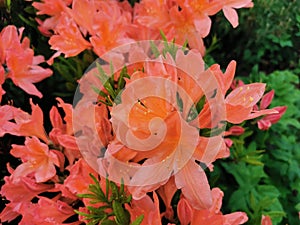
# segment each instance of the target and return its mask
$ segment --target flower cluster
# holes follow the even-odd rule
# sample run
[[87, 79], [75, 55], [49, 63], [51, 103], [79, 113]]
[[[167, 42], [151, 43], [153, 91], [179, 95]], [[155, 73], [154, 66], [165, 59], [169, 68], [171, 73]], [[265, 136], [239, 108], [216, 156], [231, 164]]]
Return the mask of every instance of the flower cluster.
[[37, 15], [48, 15], [49, 18], [42, 20], [38, 18], [39, 30], [45, 35], [50, 36], [49, 45], [58, 52], [54, 56], [64, 53], [66, 57], [74, 56], [87, 49], [92, 49], [99, 57], [110, 49], [129, 42], [143, 40], [156, 40], [160, 38], [161, 31], [165, 34], [169, 41], [175, 39], [177, 44], [183, 45], [187, 41], [190, 47], [197, 49], [204, 55], [205, 49], [202, 38], [206, 37], [209, 33], [211, 26], [211, 20], [209, 16], [214, 15], [222, 10], [225, 16], [234, 27], [238, 27], [238, 16], [235, 10], [240, 8], [253, 6], [252, 0], [216, 0], [212, 1], [204, 0], [199, 1], [193, 0], [145, 0], [135, 4], [133, 9], [127, 1], [120, 2], [116, 1], [88, 0], [44, 0], [40, 2], [34, 2], [33, 6], [38, 10]]
[[19, 34], [16, 26], [7, 26], [1, 31], [0, 36], [0, 100], [1, 102], [2, 96], [5, 92], [2, 88], [2, 84], [4, 83], [5, 79], [10, 78], [14, 84], [22, 89], [29, 94], [37, 96], [41, 98], [42, 95], [33, 84], [42, 80], [52, 75], [52, 71], [49, 69], [45, 69], [37, 65], [44, 62], [44, 57], [40, 55], [38, 56], [34, 56], [34, 51], [30, 47], [30, 42], [28, 38], [24, 38], [22, 41], [22, 34], [24, 29], [19, 29]]
[[[57, 51], [48, 63], [62, 53], [66, 58], [75, 56], [88, 49], [92, 49], [100, 58], [79, 81], [79, 85], [73, 106], [57, 97], [58, 106], [51, 107], [49, 114], [52, 129], [47, 133], [44, 128], [44, 114], [41, 108], [30, 100], [31, 114], [10, 104], [0, 106], [0, 137], [7, 135], [24, 137], [24, 144], [12, 144], [10, 154], [19, 159], [20, 164], [15, 168], [8, 164], [7, 169], [10, 175], [5, 177], [0, 193], [8, 202], [0, 215], [1, 222], [9, 222], [19, 217], [21, 224], [70, 224], [93, 223], [91, 215], [98, 212], [97, 221], [104, 224], [128, 224], [158, 225], [165, 221], [169, 224], [195, 225], [200, 224], [236, 225], [245, 223], [248, 219], [244, 212], [236, 212], [224, 215], [221, 211], [223, 192], [218, 188], [210, 188], [205, 169], [213, 170], [213, 161], [230, 156], [231, 136], [244, 133], [244, 121], [256, 119], [259, 129], [265, 130], [278, 121], [287, 107], [268, 108], [274, 95], [274, 91], [265, 94], [265, 83], [242, 84], [234, 81], [236, 62], [232, 60], [224, 73], [217, 63], [207, 68], [202, 58], [205, 52], [202, 38], [208, 35], [211, 25], [210, 17], [221, 10], [234, 28], [238, 25], [238, 17], [235, 9], [252, 6], [252, 0], [201, 1], [187, 0], [143, 0], [131, 7], [127, 1], [77, 0], [44, 0], [31, 3], [37, 10], [37, 15], [45, 15], [49, 17], [36, 17], [40, 32], [48, 38], [52, 49]], [[27, 37], [22, 39], [22, 29], [7, 25], [0, 34], [0, 86], [8, 77], [28, 94], [43, 97], [33, 84], [51, 76], [52, 71], [37, 65], [44, 62], [43, 56], [35, 56]], [[117, 197], [105, 187], [106, 178], [119, 185], [122, 193]], [[90, 201], [91, 193], [99, 193], [106, 188], [105, 200], [111, 209], [101, 201]], [[261, 224], [271, 224], [271, 218], [264, 216]], [[121, 199], [128, 195], [133, 197], [118, 203], [114, 199]], [[160, 39], [162, 33], [165, 42], [147, 41]], [[91, 184], [96, 181], [100, 182], [95, 190]], [[5, 92], [0, 88], [0, 99]], [[171, 203], [177, 198], [176, 207]], [[108, 214], [103, 214], [103, 206]], [[174, 40], [171, 44], [166, 40]]]

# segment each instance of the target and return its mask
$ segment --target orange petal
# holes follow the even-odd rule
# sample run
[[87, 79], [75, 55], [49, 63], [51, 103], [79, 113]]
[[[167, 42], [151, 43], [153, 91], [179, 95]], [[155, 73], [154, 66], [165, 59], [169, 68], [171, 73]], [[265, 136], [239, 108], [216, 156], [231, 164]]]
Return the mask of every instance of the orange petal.
[[193, 208], [198, 209], [204, 209], [209, 208], [212, 204], [212, 198], [210, 188], [205, 172], [201, 168], [201, 167], [194, 162], [190, 160], [175, 176], [175, 180], [177, 188], [181, 189], [183, 194]]

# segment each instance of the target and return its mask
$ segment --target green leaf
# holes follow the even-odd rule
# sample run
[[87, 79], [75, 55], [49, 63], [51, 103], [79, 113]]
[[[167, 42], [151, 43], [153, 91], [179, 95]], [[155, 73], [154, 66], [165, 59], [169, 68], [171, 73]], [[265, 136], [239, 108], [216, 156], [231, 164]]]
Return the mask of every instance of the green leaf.
[[117, 186], [114, 182], [110, 182], [110, 188], [112, 192], [112, 194], [111, 198], [114, 199], [119, 199], [119, 191]]
[[34, 19], [30, 18], [28, 19], [23, 16], [20, 14], [19, 13], [19, 17], [23, 22], [32, 27], [36, 27], [36, 24]]
[[106, 190], [105, 195], [106, 199], [108, 199], [109, 193], [110, 182], [107, 176], [106, 179]]
[[118, 224], [114, 221], [108, 219], [103, 221], [102, 220], [101, 225], [116, 225]]
[[122, 225], [128, 225], [130, 222], [130, 216], [129, 212], [125, 209], [123, 208], [122, 204], [116, 201], [113, 201], [112, 205], [113, 211], [116, 217], [116, 220], [117, 224]]
[[110, 96], [114, 99], [116, 96], [116, 94], [111, 84], [110, 79], [103, 69], [101, 65], [97, 62], [96, 61], [96, 66], [98, 70], [99, 73], [97, 77], [101, 82], [106, 90], [107, 90]]
[[176, 94], [177, 105], [179, 108], [180, 112], [183, 112], [183, 101], [178, 92]]
[[144, 218], [144, 215], [141, 215], [134, 220], [136, 221], [134, 221], [129, 225], [140, 225], [142, 222]]
[[150, 44], [151, 50], [155, 57], [156, 59], [160, 54], [160, 53], [157, 47], [153, 41], [151, 39]]
[[78, 194], [76, 195], [80, 198], [86, 198], [95, 199], [98, 197], [94, 194]]

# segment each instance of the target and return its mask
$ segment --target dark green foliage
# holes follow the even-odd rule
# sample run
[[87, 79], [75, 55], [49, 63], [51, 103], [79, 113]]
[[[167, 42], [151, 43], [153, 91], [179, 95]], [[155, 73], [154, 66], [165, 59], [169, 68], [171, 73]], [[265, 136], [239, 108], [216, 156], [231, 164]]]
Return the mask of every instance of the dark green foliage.
[[296, 0], [285, 1], [277, 0], [254, 0], [254, 7], [250, 9], [242, 9], [238, 11], [239, 17], [239, 25], [235, 30], [224, 17], [222, 12], [216, 15], [210, 37], [206, 41], [211, 43], [215, 34], [219, 40], [218, 44], [219, 48], [211, 53], [216, 62], [220, 63], [224, 67], [232, 58], [238, 61], [237, 75], [247, 76], [253, 66], [259, 65], [259, 69], [267, 72], [271, 72], [275, 70], [293, 68], [297, 67], [299, 57], [300, 41], [300, 1]]
[[88, 221], [88, 225], [102, 224], [107, 225], [140, 225], [143, 219], [143, 215], [140, 216], [130, 224], [130, 214], [124, 205], [130, 203], [132, 198], [131, 195], [126, 195], [123, 182], [119, 187], [113, 182], [106, 179], [106, 184], [105, 193], [101, 188], [98, 180], [91, 174], [90, 175], [94, 182], [94, 184], [90, 184], [88, 189], [89, 193], [83, 194], [78, 194], [78, 197], [91, 199], [89, 203], [94, 204], [101, 203], [101, 207], [87, 206], [89, 213], [82, 212], [77, 210], [75, 212], [84, 217]]
[[219, 186], [225, 193], [223, 204], [223, 208], [224, 212], [245, 211], [249, 217], [248, 224], [260, 224], [261, 216], [268, 215], [272, 218], [273, 224], [296, 224], [300, 221], [298, 217], [300, 198], [300, 124], [300, 102], [299, 77], [291, 71], [276, 71], [268, 75], [261, 72], [253, 72], [248, 81], [255, 82], [264, 82], [268, 84], [267, 90], [275, 89], [275, 96], [273, 101], [271, 107], [282, 105], [286, 105], [288, 108], [285, 114], [279, 122], [275, 124], [267, 131], [261, 131], [256, 128], [256, 124], [248, 123], [244, 126], [252, 128], [239, 137], [231, 137], [234, 142], [231, 148], [231, 155], [229, 159], [215, 162], [214, 172], [210, 176], [210, 183], [214, 186]]

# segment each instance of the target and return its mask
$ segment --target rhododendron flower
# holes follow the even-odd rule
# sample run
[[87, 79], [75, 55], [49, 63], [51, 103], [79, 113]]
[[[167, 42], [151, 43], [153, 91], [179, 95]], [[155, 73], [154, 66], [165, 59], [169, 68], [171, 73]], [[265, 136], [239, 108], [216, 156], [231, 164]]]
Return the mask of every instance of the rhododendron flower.
[[[33, 84], [42, 80], [52, 75], [52, 71], [49, 69], [45, 69], [37, 65], [45, 61], [43, 56], [34, 56], [33, 50], [29, 48], [29, 39], [25, 37], [21, 43], [22, 31], [24, 30], [20, 28], [20, 35], [15, 26], [6, 26], [2, 31], [0, 35], [0, 60], [2, 64], [6, 62], [7, 70], [6, 78], [11, 78], [15, 85], [18, 86], [26, 92], [32, 95], [35, 95], [41, 98], [42, 95]], [[3, 83], [3, 71], [4, 70], [0, 69], [0, 74], [2, 78], [1, 79]], [[4, 73], [5, 76], [5, 70]]]
[[7, 177], [9, 176], [4, 177], [5, 184], [1, 187], [1, 195], [6, 197], [6, 199], [10, 201], [15, 203], [22, 202], [26, 202], [30, 201], [37, 195], [43, 192], [51, 190], [54, 186], [51, 184], [47, 184], [37, 183], [34, 178], [34, 177], [27, 176], [23, 176], [18, 179], [14, 179], [14, 171], [11, 176]]
[[149, 28], [147, 29], [162, 29], [171, 25], [170, 24], [169, 8], [165, 1], [155, 0], [144, 0], [139, 3], [136, 3], [136, 4], [134, 8], [134, 16], [135, 22], [147, 27]]
[[52, 35], [51, 31], [55, 30], [55, 28], [57, 25], [63, 12], [65, 12], [67, 8], [67, 5], [71, 4], [72, 0], [44, 0], [40, 2], [33, 2], [33, 7], [34, 7], [38, 10], [37, 15], [48, 15], [52, 17], [46, 19], [43, 21], [38, 18], [35, 18], [39, 25], [38, 28], [42, 34], [46, 36], [50, 36]]
[[31, 201], [34, 197], [43, 192], [52, 190], [54, 186], [51, 184], [44, 184], [36, 183], [34, 177], [22, 177], [17, 181], [13, 179], [13, 176], [7, 177], [4, 177], [5, 184], [1, 188], [1, 195], [6, 197], [5, 198], [11, 202], [7, 204], [4, 209], [0, 215], [0, 221], [5, 222], [5, 221], [9, 222], [13, 220], [20, 215], [19, 209], [22, 205], [26, 204]]
[[[63, 223], [64, 221], [70, 217], [75, 214], [73, 208], [64, 202], [59, 200], [54, 200], [43, 197], [39, 197], [39, 201], [35, 204], [31, 203], [24, 205], [23, 204], [19, 211], [22, 215], [22, 219], [19, 224], [24, 225], [35, 224], [43, 224], [47, 225], [56, 224], [69, 224], [67, 223]], [[80, 223], [79, 221], [75, 223], [71, 223], [74, 225], [79, 225]]]
[[130, 13], [122, 10], [120, 4], [115, 1], [109, 2], [101, 1], [96, 8], [99, 12], [93, 19], [94, 19], [92, 34], [92, 37], [89, 39], [93, 47], [94, 52], [99, 56], [110, 50], [115, 47], [134, 41], [128, 37], [127, 33], [127, 29], [132, 19]]
[[182, 12], [186, 10], [189, 14], [191, 19], [192, 19], [197, 30], [200, 33], [201, 37], [206, 37], [208, 34], [210, 30], [211, 26], [211, 19], [208, 17], [215, 14], [222, 9], [222, 1], [218, 1], [196, 0], [186, 0], [188, 1], [178, 0], [179, 4], [182, 9]]
[[153, 197], [154, 201], [147, 195], [142, 198], [143, 199], [137, 200], [132, 200], [132, 201], [130, 206], [126, 205], [126, 209], [130, 212], [131, 217], [131, 221], [133, 221], [139, 216], [144, 214], [144, 218], [141, 224], [142, 225], [161, 225], [161, 220], [159, 204], [159, 200], [157, 195], [154, 191], [153, 193]]
[[[261, 83], [254, 83], [246, 85], [239, 83], [240, 86], [232, 91], [227, 95], [225, 99], [226, 107], [226, 120], [231, 123], [238, 124], [246, 120], [252, 119], [263, 115], [276, 113], [276, 111], [271, 109], [257, 111], [254, 106], [262, 97], [265, 90], [265, 84]], [[236, 61], [231, 61], [226, 70], [224, 74], [223, 74], [218, 65], [214, 65], [210, 68], [215, 74], [224, 96], [232, 85], [236, 66]]]
[[33, 137], [34, 136], [39, 138], [45, 142], [46, 144], [49, 141], [43, 125], [43, 113], [41, 109], [38, 105], [33, 104], [32, 100], [30, 100], [31, 108], [32, 110], [31, 115], [26, 112], [22, 111], [21, 109], [15, 110], [14, 111], [14, 115], [13, 119], [14, 119], [17, 125], [17, 129], [14, 133], [10, 133], [18, 136], [29, 136]]
[[4, 134], [8, 133], [12, 134], [16, 134], [18, 129], [18, 126], [14, 123], [9, 121], [13, 119], [14, 119], [15, 114], [16, 113], [14, 112], [18, 110], [14, 107], [9, 105], [3, 105], [5, 106], [0, 106], [0, 137], [4, 136]]
[[74, 195], [79, 194], [87, 193], [89, 185], [89, 184], [93, 183], [93, 181], [89, 174], [94, 174], [92, 175], [96, 176], [96, 172], [82, 159], [79, 159], [76, 163], [66, 168], [68, 171], [69, 169], [70, 175], [64, 180], [64, 185], [70, 192], [74, 194]]
[[253, 108], [257, 102], [261, 99], [265, 90], [265, 84], [261, 83], [254, 83], [245, 85], [235, 89], [227, 95], [225, 100], [226, 104], [227, 112], [227, 121], [237, 124], [242, 122], [245, 120], [252, 119], [264, 115], [277, 113], [277, 111], [273, 109], [268, 109], [257, 111]]
[[53, 127], [49, 134], [49, 136], [52, 142], [55, 146], [59, 146], [64, 147], [64, 153], [68, 160], [70, 164], [73, 164], [74, 160], [81, 157], [76, 141], [75, 137], [73, 135], [73, 120], [72, 116], [73, 112], [72, 105], [64, 102], [61, 98], [57, 98], [58, 103], [59, 102], [58, 106], [62, 108], [65, 114], [64, 121], [62, 119], [60, 114], [59, 113], [57, 108], [53, 106], [51, 110], [50, 111], [50, 120]]
[[5, 207], [0, 214], [0, 221], [3, 222], [7, 222], [9, 223], [19, 216], [18, 209], [21, 207], [19, 206], [23, 203], [7, 203]]
[[203, 54], [204, 56], [205, 49], [204, 44], [202, 38], [203, 35], [196, 29], [193, 18], [188, 13], [188, 12], [184, 10], [180, 11], [175, 7], [174, 7], [170, 9], [170, 14], [172, 22], [172, 27], [169, 32], [168, 30], [167, 36], [175, 39], [176, 43], [182, 45], [187, 41], [189, 45], [192, 49], [196, 49], [200, 51], [202, 56]]
[[60, 158], [63, 158], [62, 154], [58, 151], [54, 150], [49, 150], [48, 146], [40, 142], [35, 136], [31, 138], [26, 138], [25, 142], [25, 146], [19, 145], [12, 145], [11, 154], [16, 157], [21, 158], [23, 163], [17, 167], [12, 176], [14, 180], [17, 180], [28, 175], [33, 173], [35, 178], [37, 182], [43, 182], [47, 181], [55, 176], [56, 172], [55, 165], [59, 167], [61, 162]]
[[182, 225], [189, 225], [187, 224], [195, 225], [203, 224], [226, 225], [228, 224], [233, 225], [237, 225], [245, 223], [248, 219], [247, 215], [242, 212], [237, 212], [225, 215], [220, 211], [222, 203], [223, 193], [219, 188], [213, 188], [211, 192], [213, 197], [213, 203], [211, 207], [207, 209], [198, 210], [191, 207], [188, 201], [185, 200], [185, 198], [180, 198], [177, 209], [179, 219]]
[[[144, 71], [135, 71], [126, 82], [125, 89], [121, 92], [120, 99], [121, 103], [113, 105], [110, 110], [111, 120], [114, 133], [114, 140], [109, 143], [103, 157], [97, 148], [87, 148], [86, 140], [91, 137], [85, 136], [91, 133], [95, 126], [95, 119], [90, 120], [94, 123], [85, 122], [79, 128], [75, 129], [76, 133], [80, 133], [77, 138], [78, 142], [83, 142], [80, 150], [91, 165], [104, 175], [109, 174], [109, 179], [119, 182], [122, 177], [134, 199], [142, 199], [148, 192], [153, 191], [168, 182], [169, 178], [174, 179], [176, 187], [182, 190], [183, 194], [196, 209], [206, 208], [211, 205], [211, 197], [210, 188], [205, 173], [195, 160], [200, 161], [208, 165], [218, 157], [223, 157], [228, 155], [225, 144], [220, 135], [203, 139], [199, 138], [198, 122], [189, 125], [189, 110], [206, 92], [211, 97], [218, 83], [209, 69], [205, 71], [200, 52], [192, 51], [186, 54], [178, 50], [175, 60], [167, 53], [165, 58], [159, 56], [156, 61], [146, 61], [143, 66]], [[83, 97], [77, 105], [75, 110], [81, 118], [90, 101], [92, 95], [87, 92], [87, 98]], [[212, 124], [217, 124], [222, 117], [220, 101], [211, 111], [212, 117]], [[182, 110], [177, 103], [178, 93], [183, 102]], [[221, 99], [221, 92], [219, 92], [211, 99]], [[189, 67], [189, 63], [197, 65], [197, 69]], [[131, 51], [126, 59], [132, 59], [131, 55], [135, 53]], [[177, 64], [183, 66], [179, 69], [173, 68]], [[96, 112], [91, 106], [90, 115]], [[99, 144], [98, 149], [102, 148], [103, 144]], [[97, 158], [98, 166], [93, 158]], [[202, 85], [200, 82], [207, 79]], [[96, 113], [95, 118], [100, 114]], [[96, 140], [102, 139], [95, 137]], [[90, 154], [86, 153], [90, 150]]]
[[60, 16], [59, 22], [55, 28], [55, 35], [51, 36], [49, 43], [50, 44], [52, 49], [56, 50], [59, 52], [64, 53], [66, 57], [76, 56], [77, 55], [81, 52], [91, 47], [90, 43], [84, 39], [80, 30], [74, 20], [68, 14], [64, 13]]

